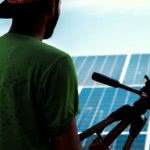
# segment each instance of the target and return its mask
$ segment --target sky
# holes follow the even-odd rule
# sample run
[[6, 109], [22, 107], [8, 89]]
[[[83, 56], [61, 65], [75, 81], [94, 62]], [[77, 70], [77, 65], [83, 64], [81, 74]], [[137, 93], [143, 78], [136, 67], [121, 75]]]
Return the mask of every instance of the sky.
[[[72, 55], [76, 56], [85, 55], [96, 55], [110, 54], [143, 53], [150, 53], [150, 1], [148, 0], [61, 0], [61, 14], [53, 35], [50, 39], [43, 41], [45, 42], [59, 48], [60, 49], [67, 52]], [[8, 31], [11, 21], [12, 20], [4, 20], [0, 19], [0, 35], [1, 35]]]

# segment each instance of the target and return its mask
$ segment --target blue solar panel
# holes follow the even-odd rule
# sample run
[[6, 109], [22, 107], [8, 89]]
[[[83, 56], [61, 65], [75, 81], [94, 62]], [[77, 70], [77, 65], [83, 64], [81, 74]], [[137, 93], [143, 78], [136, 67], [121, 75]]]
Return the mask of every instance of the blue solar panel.
[[[80, 100], [80, 106], [81, 112], [79, 116], [77, 118], [78, 127], [78, 131], [81, 132], [85, 130], [90, 127], [99, 122], [105, 118], [112, 112], [123, 105], [128, 104], [132, 105], [139, 97], [134, 94], [128, 92], [120, 89], [110, 88], [110, 87], [108, 88], [86, 88], [82, 90], [79, 98]], [[109, 131], [117, 124], [112, 124], [114, 125], [109, 126], [105, 131]], [[147, 130], [147, 124], [146, 124], [144, 129], [142, 130], [145, 131]], [[132, 88], [139, 89], [139, 87], [138, 87], [134, 87]]]
[[96, 58], [97, 57], [95, 57], [91, 56], [87, 57], [85, 61], [83, 66], [80, 67], [82, 67], [80, 71], [81, 72], [78, 72], [79, 76], [78, 80], [79, 78], [79, 82], [81, 85], [85, 85], [86, 83], [86, 78], [88, 78], [87, 75], [88, 74], [90, 69], [92, 66], [92, 65], [94, 62]]
[[[140, 55], [136, 54], [131, 56], [130, 61], [126, 55], [99, 56], [77, 57], [73, 57], [73, 61], [74, 61], [78, 77], [79, 86], [83, 86], [79, 97], [80, 102], [79, 105], [81, 112], [77, 117], [77, 124], [78, 130], [80, 133], [101, 121], [118, 108], [125, 104], [129, 104], [132, 105], [139, 97], [136, 95], [121, 89], [116, 89], [111, 87], [107, 87], [102, 84], [92, 81], [91, 77], [93, 72], [98, 72], [118, 80], [123, 81], [124, 84], [129, 85], [136, 89], [140, 89], [144, 83], [144, 74], [150, 75], [150, 54], [144, 54]], [[143, 131], [137, 138], [133, 145], [131, 150], [144, 150], [145, 142], [147, 134], [148, 124], [148, 120], [142, 131]], [[129, 126], [122, 135], [120, 135], [118, 139], [113, 143], [112, 148], [114, 150], [121, 150], [126, 139], [129, 131]], [[83, 146], [85, 150], [86, 150], [89, 144], [95, 136], [94, 135], [83, 141]], [[117, 124], [113, 122], [113, 124], [109, 126], [104, 130], [103, 134], [107, 133]], [[149, 118], [149, 113], [146, 113], [147, 118]]]
[[73, 58], [75, 65], [76, 70], [78, 77], [78, 81], [80, 86], [85, 86], [94, 85], [98, 83], [94, 83], [91, 78], [93, 72], [97, 72], [102, 73], [109, 76], [114, 78], [117, 79], [119, 78], [125, 61], [126, 56], [124, 55], [119, 56], [115, 55], [113, 56], [97, 56], [79, 57], [73, 57]]
[[150, 61], [150, 55], [146, 54], [139, 55], [137, 54], [132, 56], [130, 61], [129, 64], [126, 75], [124, 81], [125, 84], [143, 84], [144, 82], [144, 76], [145, 74], [150, 75], [150, 67], [149, 69]]
[[[131, 148], [131, 150], [143, 150], [144, 149], [146, 136], [144, 135], [139, 135], [136, 139]], [[128, 135], [123, 135], [119, 136], [119, 137], [116, 141], [114, 145], [111, 147], [115, 150], [122, 150], [123, 148], [123, 146], [126, 141]]]
[[77, 71], [77, 74], [79, 70], [81, 65], [86, 58], [87, 57], [73, 57], [73, 60], [76, 68], [79, 68], [75, 70]]
[[[146, 135], [142, 134], [138, 136], [135, 140], [131, 148], [131, 150], [144, 150], [145, 145]], [[122, 150], [123, 148], [123, 146], [125, 143], [128, 135], [120, 135], [116, 140], [112, 146], [111, 144], [111, 150]], [[94, 135], [90, 136], [86, 141], [81, 142], [86, 146], [84, 146], [84, 150], [88, 150], [88, 148], [91, 143], [96, 137], [96, 135]]]

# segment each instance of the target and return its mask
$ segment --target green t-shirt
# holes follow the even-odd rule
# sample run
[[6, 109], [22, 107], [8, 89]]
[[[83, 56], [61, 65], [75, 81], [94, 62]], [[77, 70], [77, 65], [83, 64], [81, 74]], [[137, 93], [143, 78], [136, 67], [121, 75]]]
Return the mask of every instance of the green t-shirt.
[[0, 150], [50, 150], [50, 137], [59, 134], [67, 129], [72, 118], [74, 118], [78, 112], [78, 100], [77, 81], [74, 66], [71, 58], [68, 54], [48, 45], [43, 43], [37, 39], [32, 37], [18, 34], [14, 33], [8, 33], [0, 37]]

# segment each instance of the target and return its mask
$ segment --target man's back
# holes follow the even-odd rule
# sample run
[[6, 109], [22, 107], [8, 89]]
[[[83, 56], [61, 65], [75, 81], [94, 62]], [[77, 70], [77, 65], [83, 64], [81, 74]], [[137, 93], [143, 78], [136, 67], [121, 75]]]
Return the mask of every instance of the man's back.
[[16, 150], [49, 150], [50, 148], [49, 140], [51, 136], [56, 135], [62, 132], [67, 128], [67, 123], [69, 127], [70, 119], [74, 118], [77, 112], [78, 104], [78, 98], [76, 78], [72, 62], [69, 56], [65, 53], [47, 45], [34, 38], [28, 36], [11, 33], [9, 33], [0, 38], [0, 149], [5, 150], [15, 149]]

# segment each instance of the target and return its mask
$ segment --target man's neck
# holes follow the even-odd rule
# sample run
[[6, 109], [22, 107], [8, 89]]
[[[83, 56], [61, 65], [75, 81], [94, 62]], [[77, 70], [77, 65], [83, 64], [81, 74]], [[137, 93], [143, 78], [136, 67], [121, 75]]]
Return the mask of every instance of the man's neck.
[[10, 32], [21, 34], [31, 36], [36, 38], [40, 40], [43, 40], [44, 36], [44, 30], [41, 30], [45, 28], [40, 27], [42, 28], [34, 28], [32, 25], [31, 27], [25, 26], [24, 27], [20, 25], [18, 25], [14, 23], [12, 23], [12, 24], [9, 31]]

